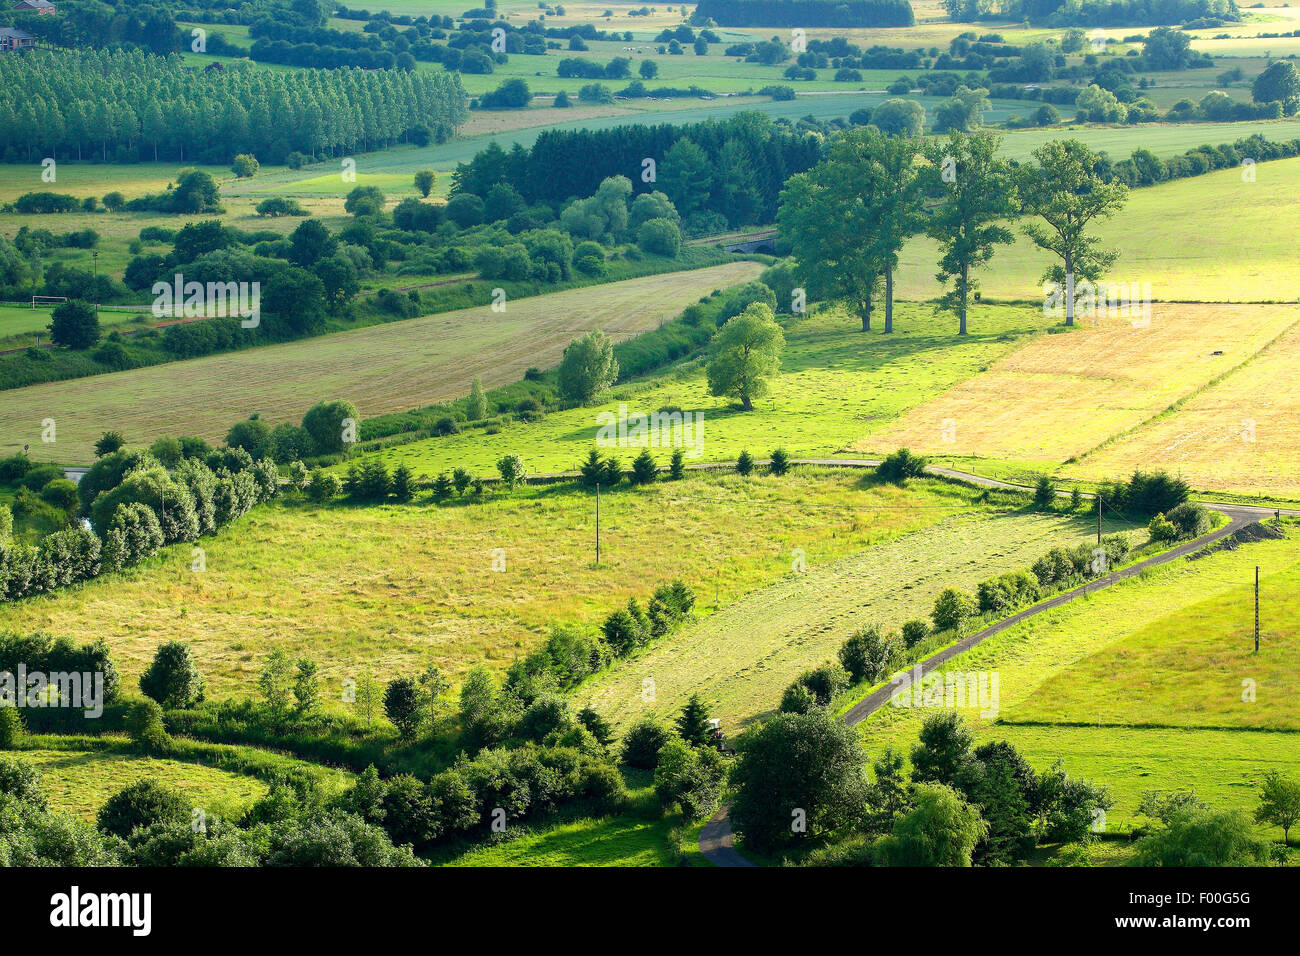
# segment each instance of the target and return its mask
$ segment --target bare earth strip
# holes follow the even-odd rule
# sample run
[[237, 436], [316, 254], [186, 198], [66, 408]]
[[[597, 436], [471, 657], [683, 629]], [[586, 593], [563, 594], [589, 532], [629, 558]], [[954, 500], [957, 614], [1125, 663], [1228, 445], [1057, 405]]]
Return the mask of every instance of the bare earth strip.
[[[489, 388], [519, 380], [529, 366], [554, 366], [569, 342], [589, 329], [600, 328], [618, 342], [657, 327], [709, 291], [754, 278], [763, 267], [754, 262], [738, 262], [681, 273], [652, 276], [512, 301], [504, 314], [484, 307], [439, 314], [300, 341], [99, 376], [0, 392], [0, 454], [10, 454], [30, 442], [33, 456], [67, 463], [92, 460], [92, 443], [105, 429], [121, 430], [130, 444], [146, 443], [161, 435], [188, 434], [219, 441], [233, 423], [255, 412], [271, 422], [298, 420], [311, 405], [322, 399], [346, 398], [355, 402], [364, 416], [407, 410], [467, 393], [475, 375]], [[55, 419], [57, 442], [44, 445], [40, 439], [44, 419]]]
[[973, 589], [976, 581], [1000, 571], [1023, 567], [1051, 547], [1085, 540], [1086, 522], [1059, 515], [1019, 514], [1006, 516], [979, 515], [952, 519], [786, 579], [743, 598], [675, 636], [660, 641], [639, 657], [606, 672], [574, 692], [577, 700], [588, 702], [614, 724], [624, 726], [643, 715], [667, 719], [678, 712], [690, 693], [697, 693], [729, 731], [778, 706], [782, 690], [802, 671], [828, 662], [853, 630], [873, 623], [895, 630], [907, 619], [927, 617], [937, 594], [947, 586]]
[[[1137, 427], [1253, 357], [1300, 319], [1295, 306], [1156, 304], [1147, 327], [1134, 327], [1129, 320], [1106, 320], [1072, 332], [1040, 337], [939, 397], [912, 409], [893, 425], [856, 443], [856, 450], [871, 451], [906, 446], [922, 452], [1058, 462], [1083, 455], [1124, 432]], [[1129, 456], [1111, 469], [1161, 463]]]

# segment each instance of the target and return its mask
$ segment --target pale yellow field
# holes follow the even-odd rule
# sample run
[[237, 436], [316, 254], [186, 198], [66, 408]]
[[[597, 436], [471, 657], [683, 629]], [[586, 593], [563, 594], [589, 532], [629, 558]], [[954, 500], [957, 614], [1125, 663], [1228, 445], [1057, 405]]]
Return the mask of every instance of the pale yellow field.
[[[1127, 319], [1102, 320], [1070, 332], [1037, 338], [940, 397], [913, 408], [896, 423], [862, 439], [854, 446], [863, 451], [879, 451], [905, 445], [923, 453], [1041, 461], [1060, 463], [1089, 452], [1105, 442], [1144, 423], [1246, 361], [1300, 321], [1300, 309], [1283, 306], [1155, 304], [1148, 327], [1136, 327]], [[1155, 465], [1136, 453], [1108, 459], [1107, 476], [1138, 464]]]
[[[520, 380], [529, 366], [546, 367], [557, 363], [566, 345], [589, 329], [600, 328], [618, 342], [673, 319], [684, 307], [710, 291], [753, 278], [763, 269], [757, 262], [737, 262], [668, 276], [652, 276], [508, 302], [506, 313], [494, 313], [488, 305], [489, 285], [482, 286], [484, 306], [287, 343], [145, 368], [0, 392], [0, 419], [10, 424], [0, 438], [0, 454], [11, 454], [30, 442], [33, 457], [70, 463], [91, 460], [93, 443], [105, 430], [119, 429], [131, 444], [147, 443], [160, 435], [191, 434], [213, 441], [222, 439], [233, 424], [256, 411], [271, 422], [297, 421], [312, 404], [323, 399], [344, 398], [354, 401], [364, 416], [403, 411], [466, 394], [477, 375], [488, 388]], [[55, 419], [57, 442], [40, 442], [43, 419]]]
[[1300, 325], [1295, 326], [1252, 361], [1186, 402], [1178, 410], [1062, 469], [1066, 477], [1105, 478], [1136, 462], [1158, 463], [1183, 475], [1193, 486], [1241, 493], [1300, 498], [1300, 392], [1296, 386], [1296, 357], [1300, 352]]

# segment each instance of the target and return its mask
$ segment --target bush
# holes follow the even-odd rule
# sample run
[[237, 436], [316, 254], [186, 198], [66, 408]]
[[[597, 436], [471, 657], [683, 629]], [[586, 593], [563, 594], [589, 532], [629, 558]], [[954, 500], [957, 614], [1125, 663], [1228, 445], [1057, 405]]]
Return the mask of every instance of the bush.
[[900, 664], [903, 655], [897, 638], [893, 635], [883, 635], [878, 627], [872, 626], [857, 632], [848, 638], [838, 651], [838, 659], [853, 683], [867, 682], [873, 684], [881, 680]]
[[1148, 526], [1148, 532], [1151, 540], [1157, 542], [1168, 542], [1176, 540], [1179, 536], [1179, 529], [1162, 514], [1158, 514], [1150, 519]]
[[97, 824], [100, 830], [125, 839], [138, 829], [151, 827], [156, 824], [189, 824], [193, 808], [180, 792], [149, 779], [145, 779], [127, 786], [110, 797], [98, 811]]
[[1041, 475], [1037, 480], [1034, 495], [1035, 505], [1041, 508], [1051, 507], [1056, 498], [1056, 484], [1049, 475]]
[[779, 476], [785, 475], [789, 469], [789, 457], [787, 452], [782, 448], [777, 448], [771, 453], [770, 470], [771, 474]]
[[656, 768], [660, 751], [671, 737], [668, 730], [651, 720], [645, 718], [631, 726], [622, 740], [621, 761], [628, 766], [639, 769], [652, 770]]
[[968, 618], [976, 613], [977, 605], [975, 599], [967, 593], [954, 588], [948, 588], [943, 591], [936, 600], [931, 616], [935, 630], [944, 631], [958, 628]]
[[157, 702], [150, 698], [133, 705], [126, 715], [125, 724], [127, 732], [133, 742], [148, 753], [153, 754], [165, 752], [171, 749], [172, 741], [165, 728], [162, 709]]
[[1039, 597], [1039, 588], [1037, 576], [1033, 572], [1021, 570], [1007, 573], [980, 583], [977, 588], [979, 609], [981, 613], [990, 613], [1000, 616], [1004, 615], [1017, 608], [1035, 602]]
[[929, 636], [930, 630], [929, 626], [924, 620], [914, 619], [904, 623], [901, 630], [903, 642], [909, 650]]
[[204, 682], [195, 664], [189, 645], [179, 641], [170, 641], [159, 647], [152, 662], [139, 679], [140, 687], [145, 695], [167, 708], [186, 708], [204, 700]]
[[1189, 539], [1197, 537], [1208, 532], [1212, 526], [1212, 516], [1208, 509], [1196, 502], [1183, 502], [1170, 510], [1165, 516], [1177, 530], [1177, 536], [1181, 539]]
[[754, 462], [753, 458], [747, 450], [742, 450], [739, 455], [736, 464], [736, 470], [739, 475], [744, 476], [748, 476], [753, 472], [754, 466]]
[[885, 458], [877, 468], [876, 475], [880, 480], [900, 484], [911, 478], [921, 476], [924, 472], [927, 462], [925, 458], [912, 454], [908, 448], [900, 448]]

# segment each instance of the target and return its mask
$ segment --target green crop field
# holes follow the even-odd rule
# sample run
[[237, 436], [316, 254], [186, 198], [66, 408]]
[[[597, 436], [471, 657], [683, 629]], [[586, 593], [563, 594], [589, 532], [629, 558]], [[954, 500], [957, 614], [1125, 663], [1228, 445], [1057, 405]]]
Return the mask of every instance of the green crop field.
[[[601, 328], [617, 341], [666, 322], [703, 294], [755, 276], [761, 267], [748, 261], [683, 273], [665, 293], [662, 277], [647, 277], [509, 302], [504, 313], [494, 312], [487, 303], [491, 286], [483, 286], [484, 306], [287, 343], [81, 379], [0, 391], [0, 414], [23, 422], [39, 411], [28, 432], [9, 433], [0, 450], [16, 449], [37, 435], [42, 418], [53, 417], [59, 424], [58, 441], [41, 447], [42, 456], [68, 462], [89, 461], [93, 443], [104, 430], [119, 429], [133, 443], [146, 443], [161, 435], [191, 433], [219, 441], [235, 422], [255, 412], [272, 421], [299, 420], [308, 407], [323, 398], [348, 397], [368, 415], [399, 411], [468, 393], [473, 378], [480, 375], [487, 387], [518, 380], [528, 367], [556, 364], [566, 344], [589, 328]], [[234, 381], [241, 383], [237, 394], [229, 389]]]
[[[540, 421], [505, 427], [493, 435], [476, 430], [389, 447], [375, 454], [391, 465], [405, 463], [417, 474], [431, 475], [458, 465], [490, 475], [501, 455], [517, 451], [533, 474], [572, 469], [596, 442], [603, 414], [617, 415], [624, 404], [629, 415], [673, 408], [704, 415], [698, 446], [684, 450], [704, 461], [733, 461], [742, 449], [763, 457], [779, 446], [798, 458], [851, 454], [849, 444], [862, 435], [895, 419], [903, 411], [978, 373], [1047, 324], [1040, 313], [1024, 307], [979, 306], [973, 314], [971, 334], [959, 341], [948, 316], [936, 316], [928, 306], [907, 304], [898, 308], [894, 336], [860, 332], [860, 322], [837, 309], [827, 309], [790, 325], [780, 377], [773, 382], [771, 395], [756, 402], [753, 412], [742, 412], [728, 400], [709, 396], [702, 362], [692, 359], [642, 383], [617, 387], [594, 406], [552, 413]], [[672, 448], [651, 449], [659, 463], [667, 464]], [[637, 448], [612, 448], [608, 452], [630, 460]]]

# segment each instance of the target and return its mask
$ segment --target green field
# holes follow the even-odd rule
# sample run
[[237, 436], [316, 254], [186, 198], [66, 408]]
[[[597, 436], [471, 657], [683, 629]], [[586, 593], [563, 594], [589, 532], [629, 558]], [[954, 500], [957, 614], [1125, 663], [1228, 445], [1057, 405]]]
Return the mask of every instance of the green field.
[[[621, 403], [633, 414], [672, 408], [703, 414], [699, 461], [733, 461], [743, 448], [763, 458], [778, 446], [797, 457], [818, 457], [844, 453], [855, 439], [988, 366], [1046, 325], [1042, 315], [1029, 308], [980, 305], [972, 315], [972, 333], [963, 340], [956, 338], [950, 317], [934, 315], [928, 306], [907, 304], [897, 308], [895, 335], [862, 334], [859, 321], [831, 308], [796, 322], [788, 329], [781, 377], [773, 382], [771, 395], [756, 402], [753, 412], [742, 412], [726, 399], [709, 396], [702, 362], [691, 359], [643, 383], [615, 387], [594, 406], [553, 413], [534, 423], [504, 427], [494, 435], [475, 428], [456, 435], [392, 446], [376, 453], [392, 466], [404, 462], [417, 474], [433, 475], [459, 465], [490, 475], [502, 454], [519, 452], [532, 474], [573, 469], [596, 441], [602, 412], [617, 415]], [[637, 454], [637, 448], [609, 449], [626, 462]], [[657, 460], [666, 465], [671, 448], [651, 449]]]
[[[1250, 809], [1254, 803], [1253, 787], [1270, 768], [1293, 774], [1300, 768], [1295, 734], [1300, 724], [1291, 677], [1296, 638], [1293, 583], [1300, 554], [1294, 523], [1286, 540], [1245, 545], [1192, 561], [1178, 561], [1011, 627], [944, 665], [943, 672], [997, 672], [1000, 681], [997, 719], [983, 719], [973, 710], [962, 708], [980, 740], [1005, 739], [1018, 746], [1040, 770], [1062, 757], [1068, 770], [1107, 785], [1117, 800], [1107, 820], [1111, 830], [1126, 830], [1136, 822], [1136, 806], [1144, 790], [1194, 789], [1202, 798], [1218, 806]], [[887, 745], [910, 749], [926, 709], [887, 706], [860, 725], [863, 740], [874, 754]], [[1261, 566], [1265, 634], [1259, 657], [1252, 655], [1250, 590], [1256, 563]], [[1257, 681], [1256, 701], [1242, 701], [1245, 679]]]
[[236, 817], [267, 792], [267, 786], [255, 778], [193, 763], [100, 751], [48, 750], [35, 749], [18, 751], [18, 759], [29, 764], [41, 774], [41, 786], [51, 806], [91, 821], [104, 801], [123, 788], [145, 779], [178, 789], [194, 806], [203, 808], [209, 816]]

